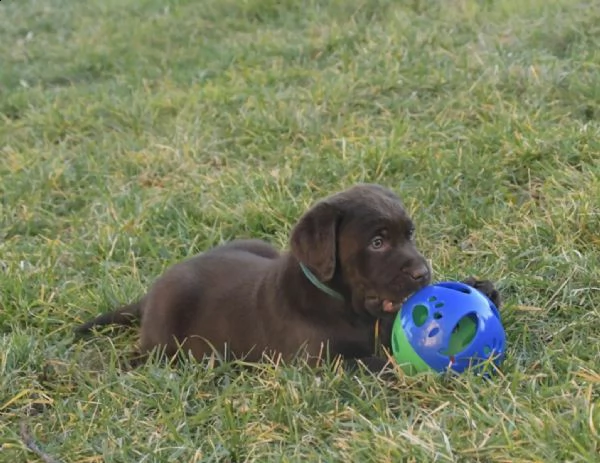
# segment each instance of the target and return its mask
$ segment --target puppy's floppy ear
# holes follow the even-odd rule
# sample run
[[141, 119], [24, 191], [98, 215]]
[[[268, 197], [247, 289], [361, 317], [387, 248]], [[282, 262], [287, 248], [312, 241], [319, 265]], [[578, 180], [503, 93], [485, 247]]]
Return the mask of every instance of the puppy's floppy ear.
[[329, 281], [334, 275], [336, 264], [336, 256], [337, 226], [340, 213], [338, 208], [327, 202], [320, 202], [307, 211], [293, 229], [291, 235], [291, 253], [314, 273], [320, 281]]

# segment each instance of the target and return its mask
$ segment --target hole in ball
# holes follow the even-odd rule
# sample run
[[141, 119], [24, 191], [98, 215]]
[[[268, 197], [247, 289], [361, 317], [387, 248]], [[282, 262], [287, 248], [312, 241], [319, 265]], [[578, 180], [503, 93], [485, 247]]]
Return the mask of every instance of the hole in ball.
[[472, 289], [471, 287], [465, 284], [456, 282], [444, 282], [442, 283], [438, 283], [438, 285], [446, 288], [461, 292], [466, 294], [470, 294]]
[[435, 327], [429, 332], [428, 337], [433, 337], [439, 333], [440, 329], [437, 327]]
[[437, 300], [438, 299], [434, 296], [430, 296], [428, 299], [428, 302], [433, 302]]
[[418, 304], [413, 307], [412, 315], [414, 324], [418, 327], [423, 325], [427, 319], [429, 314], [427, 306], [422, 304]]
[[434, 319], [438, 320], [442, 318], [442, 313], [438, 312], [435, 312], [433, 316]]
[[500, 314], [496, 306], [490, 301], [488, 301], [489, 303], [490, 308], [492, 311], [495, 317], [499, 319], [501, 318], [500, 315]]
[[443, 302], [439, 302], [435, 304], [436, 309], [437, 308], [440, 308], [444, 306], [444, 303]]
[[473, 340], [477, 332], [478, 320], [476, 313], [469, 313], [460, 319], [452, 331], [447, 349], [443, 354], [451, 356], [455, 355], [466, 349]]

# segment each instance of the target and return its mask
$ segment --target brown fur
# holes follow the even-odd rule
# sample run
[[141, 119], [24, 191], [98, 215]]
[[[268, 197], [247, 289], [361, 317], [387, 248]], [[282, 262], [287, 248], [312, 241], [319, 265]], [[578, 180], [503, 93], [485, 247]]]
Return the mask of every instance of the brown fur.
[[[389, 349], [393, 318], [403, 299], [430, 282], [430, 269], [413, 242], [413, 224], [397, 195], [383, 187], [371, 184], [360, 184], [322, 200], [307, 211], [292, 230], [290, 251], [281, 253], [267, 243], [257, 240], [238, 240], [215, 248], [172, 266], [153, 285], [140, 301], [99, 317], [77, 328], [78, 333], [86, 333], [94, 327], [113, 323], [128, 325], [141, 318], [140, 350], [143, 355], [161, 346], [167, 355], [174, 355], [180, 346], [200, 360], [212, 351], [253, 362], [261, 360], [263, 353], [281, 355], [284, 360], [290, 360], [303, 351], [312, 363], [324, 353], [352, 361], [362, 360], [368, 368], [378, 371], [386, 364], [386, 359], [375, 355], [375, 323], [381, 319], [381, 342]], [[319, 280], [344, 297], [340, 301], [313, 285], [301, 270], [300, 263], [305, 264]], [[472, 280], [466, 282], [478, 287], [499, 302], [497, 293], [491, 283]]]

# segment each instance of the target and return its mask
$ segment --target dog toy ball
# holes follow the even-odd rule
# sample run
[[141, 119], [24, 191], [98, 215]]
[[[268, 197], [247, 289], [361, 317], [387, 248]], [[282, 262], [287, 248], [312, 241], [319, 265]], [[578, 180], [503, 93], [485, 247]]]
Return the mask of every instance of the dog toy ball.
[[411, 374], [429, 371], [441, 372], [451, 369], [459, 374], [469, 368], [476, 370], [491, 360], [497, 367], [504, 360], [506, 337], [498, 309], [490, 299], [477, 289], [460, 282], [441, 282], [424, 287], [406, 300], [394, 321], [392, 335], [392, 353], [395, 360], [406, 373]]

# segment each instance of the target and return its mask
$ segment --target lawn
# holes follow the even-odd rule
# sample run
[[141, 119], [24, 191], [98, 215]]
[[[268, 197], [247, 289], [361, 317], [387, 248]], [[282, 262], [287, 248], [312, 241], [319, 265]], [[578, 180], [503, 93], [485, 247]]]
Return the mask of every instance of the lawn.
[[[568, 0], [306, 0], [143, 0], [5, 0], [0, 3], [0, 461], [123, 462], [315, 462], [598, 462], [600, 442], [600, 2]], [[418, 246], [432, 263], [435, 281], [474, 275], [495, 280], [506, 302], [502, 312], [510, 349], [501, 373], [489, 382], [468, 374], [453, 378], [428, 375], [385, 381], [362, 373], [347, 375], [326, 367], [315, 372], [304, 366], [266, 365], [238, 373], [231, 366], [187, 363], [176, 368], [152, 361], [131, 373], [118, 370], [118, 353], [136, 344], [135, 330], [73, 342], [72, 328], [95, 314], [138, 297], [168, 265], [234, 237], [259, 237], [285, 249], [291, 225], [317, 198], [363, 181], [382, 183], [398, 191], [416, 221]], [[37, 456], [25, 443], [37, 445], [45, 455]]]

